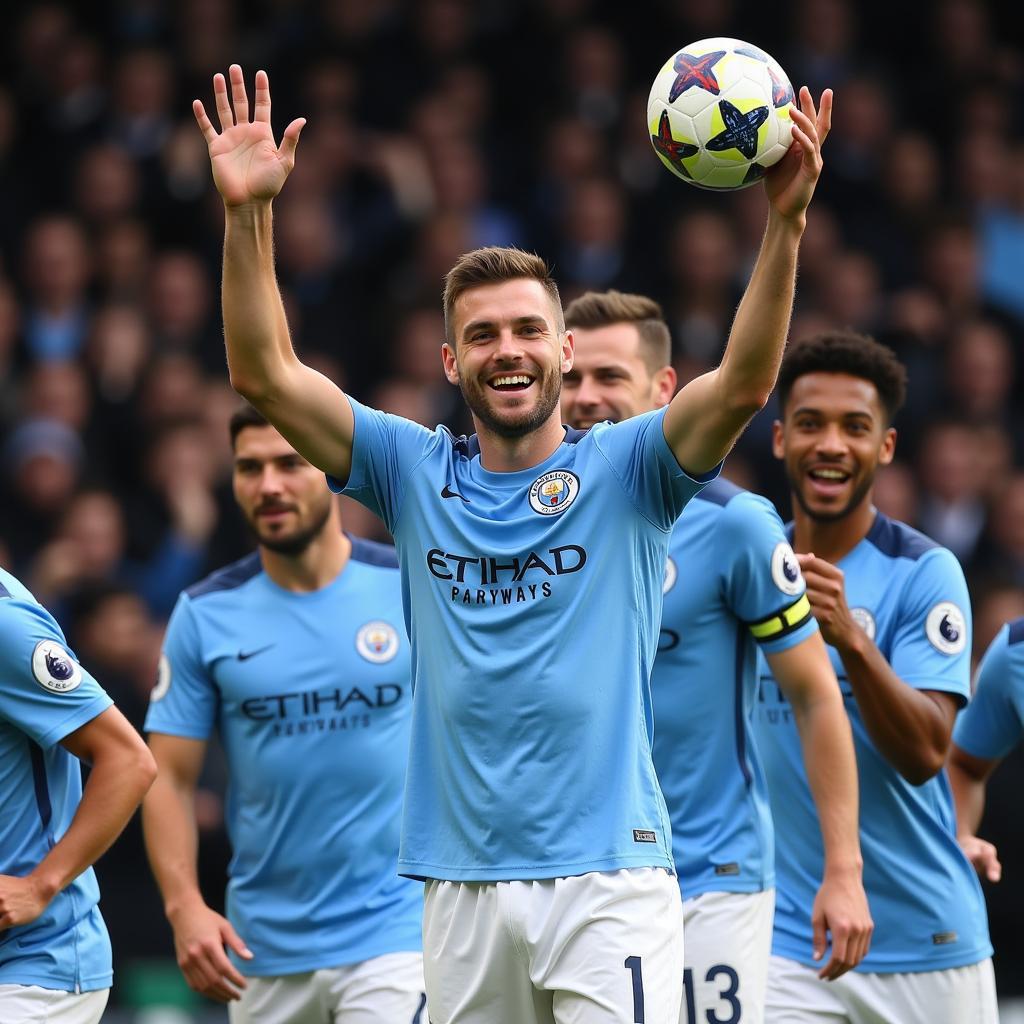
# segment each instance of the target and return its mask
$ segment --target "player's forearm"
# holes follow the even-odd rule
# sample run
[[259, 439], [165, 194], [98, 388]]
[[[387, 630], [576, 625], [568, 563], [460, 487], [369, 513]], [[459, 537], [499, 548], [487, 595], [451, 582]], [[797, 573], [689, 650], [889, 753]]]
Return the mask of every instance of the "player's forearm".
[[853, 872], [859, 876], [863, 864], [859, 841], [859, 814], [857, 770], [851, 730], [841, 697], [833, 682], [830, 693], [802, 703], [798, 701], [792, 704], [800, 735], [807, 778], [816, 807], [824, 848], [826, 875]]
[[953, 744], [947, 768], [955, 806], [958, 834], [976, 834], [984, 812], [985, 802], [985, 778], [979, 778], [958, 759], [959, 748]]
[[263, 396], [271, 396], [280, 386], [281, 376], [291, 362], [296, 360], [290, 338], [283, 304], [276, 278], [273, 256], [273, 221], [271, 203], [264, 203], [225, 208], [225, 236], [223, 260], [222, 305], [229, 371], [232, 386], [256, 405]]
[[32, 873], [48, 901], [95, 862], [110, 847], [136, 810], [154, 779], [155, 767], [149, 752], [140, 742], [138, 746], [103, 750], [95, 756], [78, 809], [67, 831]]
[[865, 727], [878, 750], [907, 781], [914, 785], [921, 785], [940, 771], [947, 756], [950, 739], [950, 726], [936, 702], [926, 693], [909, 686], [899, 678], [873, 642], [860, 630], [851, 645], [839, 650]]
[[194, 809], [194, 790], [179, 786], [167, 775], [161, 774], [143, 803], [143, 829], [148, 859], [162, 896], [167, 917], [172, 920], [178, 912], [202, 900], [197, 873], [198, 838]]
[[804, 227], [804, 219], [788, 220], [771, 211], [761, 249], [746, 290], [737, 310], [719, 372], [721, 391], [739, 405], [738, 414], [746, 407], [751, 415], [766, 403], [775, 385], [788, 332], [794, 297], [798, 250]]

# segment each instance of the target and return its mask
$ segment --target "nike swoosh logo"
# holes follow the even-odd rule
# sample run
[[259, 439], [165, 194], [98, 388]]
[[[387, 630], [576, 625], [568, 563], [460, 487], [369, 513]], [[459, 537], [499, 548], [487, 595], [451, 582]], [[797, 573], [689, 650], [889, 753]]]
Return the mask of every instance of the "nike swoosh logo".
[[270, 649], [275, 644], [269, 644], [265, 646], [248, 652], [239, 651], [237, 655], [237, 660], [243, 662]]
[[449, 486], [446, 483], [441, 492], [441, 497], [445, 499], [450, 498], [459, 498], [464, 502], [469, 503], [469, 500], [460, 494], [451, 490]]

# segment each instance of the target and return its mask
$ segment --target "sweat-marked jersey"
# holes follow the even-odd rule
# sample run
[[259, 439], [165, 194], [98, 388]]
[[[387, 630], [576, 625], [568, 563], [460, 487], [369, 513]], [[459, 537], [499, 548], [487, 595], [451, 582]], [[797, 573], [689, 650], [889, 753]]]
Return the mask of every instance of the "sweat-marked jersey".
[[[945, 770], [919, 787], [907, 782], [876, 748], [864, 725], [840, 656], [829, 647], [852, 727], [858, 768], [863, 881], [875, 927], [869, 953], [856, 970], [883, 973], [939, 970], [973, 964], [991, 955], [984, 901], [976, 875], [957, 843], [952, 797]], [[970, 604], [962, 569], [953, 554], [906, 525], [878, 513], [868, 535], [837, 564], [845, 576], [846, 601], [854, 617], [904, 683], [917, 689], [947, 692], [961, 705], [969, 698]], [[777, 891], [773, 952], [813, 967], [810, 913], [823, 870], [823, 851], [792, 712], [764, 663], [755, 735], [765, 763], [775, 827]]]
[[399, 869], [408, 875], [466, 881], [538, 879], [641, 866], [672, 867], [669, 820], [651, 757], [652, 723], [649, 677], [657, 646], [668, 543], [673, 522], [702, 484], [681, 471], [663, 433], [663, 410], [582, 433], [571, 429], [550, 458], [527, 470], [498, 474], [482, 467], [476, 438], [455, 438], [443, 428], [432, 430], [352, 402], [355, 424], [352, 467], [345, 491], [382, 516], [396, 541], [411, 639], [416, 693]]
[[958, 717], [953, 735], [954, 741], [965, 751], [977, 757], [992, 760], [1006, 756], [1024, 737], [1024, 618], [1019, 618], [1003, 626], [988, 648], [981, 662], [971, 703]]
[[[80, 762], [59, 742], [106, 710], [113, 703], [92, 676], [76, 662], [57, 623], [14, 576], [0, 568], [0, 875], [24, 876], [32, 872], [67, 831], [81, 800], [83, 787]], [[111, 949], [107, 931], [98, 908], [99, 890], [93, 868], [88, 868], [54, 897], [41, 916], [28, 924], [0, 930], [0, 985], [24, 985], [71, 992], [90, 991], [109, 988], [112, 980]]]
[[409, 654], [402, 617], [399, 580], [393, 549], [352, 537], [351, 557], [337, 579], [315, 592], [297, 593], [282, 589], [264, 572], [257, 553], [219, 571], [182, 593], [168, 625], [160, 676], [145, 723], [148, 731], [202, 740], [219, 731], [230, 769], [226, 818], [232, 849], [227, 896], [227, 916], [255, 956], [236, 965], [247, 975], [278, 975], [358, 962], [388, 953], [419, 950], [423, 887], [397, 876], [401, 796], [406, 766], [411, 706]]
[[803, 579], [777, 513], [768, 501], [719, 479], [702, 490], [675, 525], [670, 545], [660, 642], [651, 682], [656, 720], [654, 759], [672, 822], [674, 858], [684, 899], [709, 891], [756, 892], [774, 885], [771, 814], [757, 746], [751, 742], [750, 725], [758, 690], [757, 649], [773, 652], [789, 649], [819, 630], [806, 597]]

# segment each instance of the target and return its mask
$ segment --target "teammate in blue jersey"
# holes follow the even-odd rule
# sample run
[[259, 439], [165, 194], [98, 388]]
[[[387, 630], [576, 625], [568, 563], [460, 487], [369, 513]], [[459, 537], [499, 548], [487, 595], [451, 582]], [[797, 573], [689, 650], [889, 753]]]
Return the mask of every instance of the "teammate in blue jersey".
[[860, 784], [860, 823], [865, 885], [875, 928], [871, 949], [858, 968], [827, 986], [821, 982], [806, 951], [811, 939], [807, 914], [821, 870], [822, 853], [791, 707], [766, 666], [755, 720], [758, 745], [764, 759], [776, 829], [777, 904], [767, 1003], [768, 1022], [850, 1021], [856, 1024], [987, 1024], [996, 1020], [995, 992], [985, 908], [976, 876], [956, 841], [952, 797], [943, 767], [957, 710], [969, 699], [970, 607], [962, 570], [953, 555], [916, 531], [879, 513], [871, 503], [876, 469], [892, 461], [896, 438], [890, 423], [905, 393], [905, 370], [889, 350], [863, 335], [841, 331], [812, 338], [788, 350], [778, 382], [782, 418], [774, 427], [774, 454], [783, 461], [793, 497], [795, 519], [790, 533], [806, 581], [808, 598], [830, 651], [853, 730]]
[[[14, 576], [0, 568], [0, 1022], [45, 1021], [55, 1024], [94, 1024], [102, 1017], [112, 979], [111, 944], [98, 907], [99, 891], [92, 865], [122, 831], [157, 772], [143, 741], [91, 675], [77, 662], [55, 620]], [[83, 789], [80, 760], [92, 766]]]
[[[671, 819], [674, 857], [683, 898], [685, 943], [682, 1024], [734, 1017], [751, 1024], [762, 1022], [774, 903], [773, 841], [762, 767], [748, 727], [757, 692], [757, 649], [764, 651], [797, 714], [826, 850], [825, 873], [814, 907], [815, 959], [822, 956], [831, 931], [831, 956], [821, 976], [835, 978], [864, 957], [870, 936], [870, 918], [861, 882], [855, 763], [850, 729], [829, 659], [806, 597], [799, 569], [772, 504], [722, 480], [703, 489], [675, 525], [669, 549], [660, 640], [651, 681], [655, 719], [654, 760]], [[676, 374], [670, 363], [670, 336], [659, 305], [647, 297], [611, 291], [585, 294], [566, 307], [566, 324], [575, 337], [574, 365], [564, 378], [561, 401], [563, 420], [586, 430], [605, 420], [616, 422], [663, 406], [675, 392]]]
[[233, 65], [230, 100], [223, 75], [213, 79], [220, 133], [197, 100], [194, 107], [226, 208], [222, 303], [231, 380], [311, 462], [384, 519], [396, 540], [411, 638], [415, 698], [399, 867], [404, 874], [425, 878], [424, 967], [432, 1024], [529, 1024], [533, 1021], [677, 1023], [681, 992], [681, 903], [673, 872], [669, 819], [654, 770], [649, 675], [657, 647], [663, 575], [671, 526], [686, 503], [708, 480], [773, 386], [792, 306], [797, 250], [821, 165], [820, 142], [829, 125], [831, 94], [825, 93], [819, 114], [806, 88], [793, 112], [795, 144], [765, 183], [771, 206], [765, 240], [719, 369], [689, 383], [664, 410], [581, 434], [561, 427], [558, 405], [562, 373], [572, 365], [573, 338], [564, 325], [557, 287], [542, 259], [513, 249], [486, 249], [464, 255], [445, 278], [446, 339], [440, 350], [446, 378], [462, 390], [477, 432], [467, 439], [367, 409], [296, 358], [274, 276], [271, 203], [291, 169], [302, 120], [292, 121], [275, 147], [266, 74], [257, 72], [253, 122], [240, 67]]
[[[242, 408], [231, 421], [235, 496], [258, 541], [258, 551], [183, 592], [168, 624], [160, 675], [145, 723], [161, 773], [144, 806], [145, 841], [173, 929], [179, 965], [192, 988], [228, 1004], [233, 1024], [368, 1024], [379, 1021], [425, 1024], [421, 945], [422, 885], [397, 876], [397, 854], [412, 702], [409, 649], [403, 624], [399, 575], [393, 549], [342, 534], [338, 507], [322, 476], [252, 408]], [[198, 888], [193, 797], [210, 735], [216, 729], [226, 752], [230, 784], [225, 812], [232, 849], [225, 918], [206, 905]]]
[[987, 650], [980, 664], [971, 704], [959, 716], [954, 729], [948, 768], [956, 809], [956, 817], [960, 844], [980, 875], [993, 883], [1000, 880], [1002, 871], [995, 846], [976, 835], [984, 810], [986, 781], [1001, 761], [1024, 737], [1024, 618], [1019, 618], [1003, 626]]

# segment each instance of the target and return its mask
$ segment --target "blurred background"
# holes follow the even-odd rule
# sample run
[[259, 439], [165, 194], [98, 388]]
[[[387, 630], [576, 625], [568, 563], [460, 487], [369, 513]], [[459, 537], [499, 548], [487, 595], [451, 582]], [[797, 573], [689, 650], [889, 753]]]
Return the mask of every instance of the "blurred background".
[[[878, 506], [949, 546], [962, 561], [973, 591], [976, 657], [1005, 620], [1024, 614], [1024, 46], [1010, 31], [1013, 4], [957, 0], [912, 5], [868, 0], [650, 0], [637, 4], [576, 0], [119, 0], [4, 4], [0, 99], [0, 559], [56, 613], [78, 654], [141, 728], [166, 618], [180, 589], [251, 548], [231, 498], [227, 419], [238, 403], [227, 382], [218, 304], [222, 212], [190, 105], [196, 95], [210, 104], [212, 74], [240, 61], [249, 83], [258, 66], [270, 72], [277, 134], [295, 115], [308, 117], [295, 169], [276, 207], [276, 259], [299, 354], [370, 404], [430, 424], [468, 427], [458, 395], [440, 375], [440, 279], [459, 253], [486, 244], [531, 247], [552, 262], [566, 302], [586, 288], [641, 290], [661, 300], [673, 329], [676, 365], [683, 381], [717, 362], [763, 231], [766, 206], [760, 187], [729, 195], [699, 192], [672, 177], [653, 156], [645, 122], [646, 95], [656, 70], [678, 47], [705, 36], [732, 35], [760, 44], [783, 64], [795, 86], [835, 87], [835, 122], [803, 246], [793, 339], [832, 325], [867, 331], [894, 347], [910, 369], [909, 401], [899, 420], [898, 460], [878, 479]], [[108, 1020], [171, 1024], [224, 1018], [183, 986], [136, 822], [98, 867], [118, 969]], [[1001, 846], [1005, 881], [987, 890], [1000, 994], [1023, 997], [1024, 836], [1018, 801], [1024, 761], [1018, 751], [994, 776], [982, 834]], [[220, 815], [224, 775], [214, 757], [200, 799], [203, 883], [212, 904], [220, 904], [228, 853]], [[789, 508], [782, 477], [769, 452], [771, 407], [747, 431], [726, 475]], [[375, 537], [384, 529], [357, 505], [345, 504], [347, 527]]]

